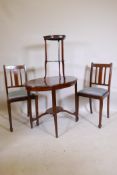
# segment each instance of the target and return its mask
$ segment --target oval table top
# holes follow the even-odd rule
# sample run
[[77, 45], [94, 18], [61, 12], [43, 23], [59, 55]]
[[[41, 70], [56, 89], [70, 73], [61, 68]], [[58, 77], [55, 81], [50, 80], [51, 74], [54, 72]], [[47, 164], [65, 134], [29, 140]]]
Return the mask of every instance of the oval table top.
[[30, 80], [25, 83], [25, 86], [28, 91], [45, 91], [54, 90], [66, 88], [71, 86], [77, 82], [77, 78], [73, 76], [67, 76], [63, 77], [62, 75], [62, 77], [56, 76], [51, 76], [53, 77], [39, 78]]

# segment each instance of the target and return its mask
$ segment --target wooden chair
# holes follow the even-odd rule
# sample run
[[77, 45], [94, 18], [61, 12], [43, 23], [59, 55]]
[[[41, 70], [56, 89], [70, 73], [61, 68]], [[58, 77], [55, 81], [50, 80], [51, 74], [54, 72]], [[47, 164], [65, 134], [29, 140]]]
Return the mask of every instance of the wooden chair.
[[[11, 103], [20, 101], [24, 101], [27, 100], [27, 114], [29, 117], [29, 109], [28, 98], [27, 91], [25, 89], [25, 83], [27, 80], [27, 74], [25, 65], [8, 66], [3, 65], [4, 72], [5, 84], [6, 88], [7, 100], [7, 104], [9, 117], [10, 129], [11, 133], [13, 130], [12, 122], [11, 109]], [[35, 100], [35, 104], [36, 118], [38, 115], [38, 95], [34, 94], [31, 94], [31, 99], [33, 99]], [[37, 120], [37, 124], [39, 124], [38, 118]]]
[[107, 97], [107, 117], [109, 118], [110, 101], [110, 87], [111, 83], [112, 69], [112, 63], [108, 64], [99, 64], [91, 63], [90, 80], [90, 87], [86, 88], [85, 88], [81, 90], [77, 93], [78, 101], [78, 114], [79, 112], [79, 96], [86, 97], [90, 98], [89, 99], [90, 109], [91, 114], [93, 112], [92, 109], [92, 99], [98, 99], [100, 103], [99, 112], [99, 123], [98, 127], [101, 128], [102, 126], [102, 117], [103, 101], [104, 98]]

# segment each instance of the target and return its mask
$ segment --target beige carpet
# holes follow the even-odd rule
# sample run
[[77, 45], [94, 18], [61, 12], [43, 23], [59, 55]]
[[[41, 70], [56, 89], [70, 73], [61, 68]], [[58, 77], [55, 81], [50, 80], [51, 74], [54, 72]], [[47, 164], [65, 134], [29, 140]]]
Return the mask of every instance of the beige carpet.
[[9, 125], [7, 116], [7, 112], [1, 112], [0, 115], [0, 175], [117, 175], [117, 113], [112, 113], [110, 119], [107, 119], [105, 115], [103, 117], [103, 125], [102, 129], [98, 129], [98, 113], [90, 114], [87, 111], [81, 112], [79, 123], [74, 121], [74, 117], [64, 113], [58, 114], [59, 138], [57, 139], [55, 138], [54, 125], [53, 118], [48, 115], [43, 117], [40, 121], [40, 126], [36, 126], [32, 129], [30, 129], [29, 121], [25, 114], [22, 115], [17, 113], [13, 113], [13, 119], [14, 132], [12, 133], [9, 132]]

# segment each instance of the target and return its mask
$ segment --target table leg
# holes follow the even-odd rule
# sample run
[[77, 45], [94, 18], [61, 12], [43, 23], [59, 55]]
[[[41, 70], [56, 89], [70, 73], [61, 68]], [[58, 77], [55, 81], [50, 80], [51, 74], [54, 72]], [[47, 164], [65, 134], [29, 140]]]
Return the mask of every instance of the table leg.
[[78, 105], [77, 92], [77, 81], [75, 84], [75, 109], [76, 121], [80, 120], [79, 119], [78, 114]]
[[56, 91], [54, 90], [52, 90], [52, 104], [53, 112], [54, 120], [55, 128], [56, 138], [58, 138], [58, 132], [57, 121], [57, 117], [56, 104]]
[[30, 92], [28, 92], [28, 103], [29, 107], [28, 105], [29, 111], [30, 122], [31, 128], [33, 128], [32, 115], [32, 108], [31, 99]]

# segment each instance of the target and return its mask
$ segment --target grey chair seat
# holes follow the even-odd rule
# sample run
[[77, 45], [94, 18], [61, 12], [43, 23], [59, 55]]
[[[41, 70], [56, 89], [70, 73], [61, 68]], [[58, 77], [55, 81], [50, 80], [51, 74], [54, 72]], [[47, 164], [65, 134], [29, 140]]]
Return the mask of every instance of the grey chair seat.
[[85, 94], [95, 96], [103, 96], [108, 92], [107, 89], [96, 87], [87, 87], [89, 88], [85, 88], [79, 91], [78, 94]]
[[[19, 89], [21, 90], [12, 91], [8, 93], [8, 95], [9, 99], [20, 98], [27, 97], [27, 91], [24, 89]], [[39, 94], [35, 92], [31, 92], [32, 97], [33, 95], [37, 95]]]
[[8, 94], [9, 99], [18, 98], [26, 97], [27, 95], [27, 91], [24, 89], [20, 89], [22, 90], [18, 90], [10, 92]]

